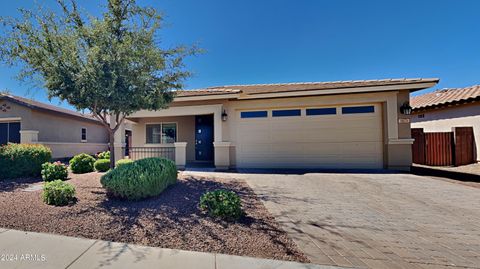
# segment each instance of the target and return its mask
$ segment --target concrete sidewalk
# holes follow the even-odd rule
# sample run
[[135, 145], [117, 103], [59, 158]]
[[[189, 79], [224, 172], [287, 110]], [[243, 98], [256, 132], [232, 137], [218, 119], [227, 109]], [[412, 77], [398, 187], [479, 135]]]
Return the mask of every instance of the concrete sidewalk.
[[336, 267], [283, 261], [217, 254], [158, 248], [88, 239], [69, 237], [57, 235], [9, 230], [0, 228], [0, 268], [4, 269], [9, 268], [70, 268], [74, 269], [95, 268], [162, 268], [175, 269], [185, 268], [208, 269], [241, 269], [245, 268], [254, 269], [284, 268], [295, 269], [314, 269], [341, 268]]

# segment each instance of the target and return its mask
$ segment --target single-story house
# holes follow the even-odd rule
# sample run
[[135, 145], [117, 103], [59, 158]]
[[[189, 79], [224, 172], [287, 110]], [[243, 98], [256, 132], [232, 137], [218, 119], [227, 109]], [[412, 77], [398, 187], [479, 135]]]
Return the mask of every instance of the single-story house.
[[108, 149], [108, 133], [99, 121], [88, 115], [21, 97], [8, 94], [0, 94], [0, 145], [10, 142], [15, 143], [37, 143], [42, 144], [52, 149], [52, 158], [63, 158], [70, 157], [82, 152], [93, 154]]
[[[412, 97], [411, 101], [412, 111], [412, 128], [423, 128], [423, 132], [453, 132], [455, 127], [473, 127], [474, 140], [475, 144], [475, 153], [480, 152], [480, 85], [463, 88], [443, 89]], [[478, 162], [480, 159], [479, 154], [475, 154]]]
[[[408, 170], [411, 165], [411, 147], [410, 116], [402, 109], [409, 106], [409, 93], [436, 85], [439, 79], [397, 79], [350, 81], [220, 86], [202, 89], [178, 91], [175, 99], [168, 109], [156, 111], [139, 111], [127, 117], [132, 123], [130, 157], [134, 159], [149, 156], [162, 155], [174, 159], [179, 167], [191, 164], [210, 164], [218, 169], [245, 168], [306, 168], [397, 169]], [[118, 143], [115, 147], [124, 147], [124, 143]]]

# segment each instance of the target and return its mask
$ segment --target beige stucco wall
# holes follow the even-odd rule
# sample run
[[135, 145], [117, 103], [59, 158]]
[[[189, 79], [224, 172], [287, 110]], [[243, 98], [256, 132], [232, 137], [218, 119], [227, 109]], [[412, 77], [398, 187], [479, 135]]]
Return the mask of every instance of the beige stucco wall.
[[47, 112], [32, 110], [30, 129], [39, 131], [38, 137], [38, 141], [47, 142], [62, 142], [81, 143], [81, 128], [87, 128], [87, 143], [108, 143], [108, 131], [99, 123], [95, 123], [91, 121], [83, 120], [73, 117], [64, 116], [60, 114], [56, 114], [51, 112]]
[[[88, 120], [83, 120], [79, 118], [65, 115], [59, 113], [34, 109], [8, 101], [2, 100], [0, 105], [5, 103], [12, 108], [4, 112], [0, 110], [0, 121], [10, 118], [20, 118], [21, 126], [21, 130], [25, 131], [38, 131], [37, 143], [44, 144], [52, 149], [53, 158], [59, 158], [70, 157], [83, 152], [93, 154], [108, 149], [108, 133], [101, 124]], [[87, 128], [87, 142], [81, 142], [81, 128]]]
[[0, 120], [8, 118], [21, 118], [21, 130], [29, 130], [32, 126], [32, 124], [31, 109], [28, 108], [24, 106], [19, 105], [15, 103], [9, 102], [11, 101], [0, 100], [0, 106], [4, 104], [5, 104], [11, 108], [6, 111], [7, 112], [0, 111]]
[[160, 117], [144, 118], [135, 120], [135, 123], [131, 125], [132, 131], [132, 147], [145, 147], [168, 146], [175, 146], [172, 144], [146, 144], [146, 124], [151, 123], [177, 123], [177, 142], [187, 142], [186, 151], [187, 161], [191, 161], [195, 160], [195, 116], [180, 116], [178, 117]]
[[[476, 103], [471, 104], [426, 111], [416, 113], [412, 118], [412, 128], [423, 128], [425, 132], [448, 132], [452, 131], [454, 127], [473, 127], [475, 143], [476, 145], [477, 161], [480, 161], [480, 158], [478, 152], [480, 152], [480, 105]], [[425, 118], [419, 118], [418, 114], [423, 114]]]
[[[228, 115], [228, 120], [222, 123], [222, 141], [231, 142], [230, 153], [230, 160], [231, 166], [235, 166], [236, 160], [236, 151], [235, 147], [238, 140], [237, 131], [239, 124], [237, 116], [238, 111], [258, 109], [295, 108], [301, 108], [334, 105], [339, 106], [343, 105], [366, 104], [381, 104], [384, 115], [384, 119], [382, 129], [384, 133], [384, 142], [385, 146], [383, 155], [386, 168], [403, 169], [409, 169], [411, 162], [411, 144], [407, 141], [410, 137], [410, 123], [399, 123], [398, 119], [411, 117], [400, 114], [399, 109], [401, 105], [409, 100], [409, 92], [405, 90], [400, 91], [354, 94], [333, 95], [287, 98], [242, 100], [219, 100], [176, 102], [170, 105], [173, 107], [184, 106], [186, 111], [189, 107], [221, 104]], [[178, 123], [178, 136], [186, 135], [186, 137], [179, 138], [178, 141], [183, 142], [188, 142], [187, 149], [188, 162], [194, 160], [194, 119], [192, 115], [189, 120], [182, 120]], [[145, 146], [145, 122], [175, 121], [174, 117], [158, 118], [140, 117], [135, 119], [138, 123], [133, 128], [133, 146]], [[196, 113], [193, 108], [191, 113]], [[388, 103], [392, 107], [387, 107]], [[177, 118], [186, 118], [182, 116]]]

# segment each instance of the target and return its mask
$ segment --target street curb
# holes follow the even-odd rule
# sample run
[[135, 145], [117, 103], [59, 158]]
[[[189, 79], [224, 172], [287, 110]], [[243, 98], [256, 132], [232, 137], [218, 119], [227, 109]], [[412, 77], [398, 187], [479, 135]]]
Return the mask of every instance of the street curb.
[[480, 182], [480, 175], [462, 172], [444, 170], [442, 169], [437, 169], [433, 167], [428, 167], [412, 166], [411, 169], [411, 173], [416, 175], [427, 176], [431, 176], [447, 178], [455, 180], [473, 182]]

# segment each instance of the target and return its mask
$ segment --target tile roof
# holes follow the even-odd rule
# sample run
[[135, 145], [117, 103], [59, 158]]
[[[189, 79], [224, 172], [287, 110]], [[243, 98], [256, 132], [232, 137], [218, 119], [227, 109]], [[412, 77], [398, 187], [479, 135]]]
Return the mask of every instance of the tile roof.
[[228, 88], [216, 89], [207, 88], [205, 89], [200, 89], [184, 90], [180, 90], [176, 91], [177, 95], [178, 96], [185, 97], [192, 96], [211, 95], [227, 94], [231, 94], [240, 93], [240, 90], [226, 89]]
[[74, 111], [66, 109], [52, 105], [40, 102], [30, 99], [22, 97], [9, 94], [0, 94], [0, 100], [3, 99], [9, 100], [15, 103], [26, 106], [31, 108], [50, 111], [64, 114], [69, 116], [73, 116], [89, 120], [99, 121], [90, 114], [84, 114]]
[[470, 87], [462, 88], [442, 89], [438, 90], [411, 98], [410, 103], [413, 109], [417, 109], [441, 105], [463, 101], [474, 100], [472, 99], [480, 98], [480, 85], [476, 85]]
[[380, 86], [401, 85], [421, 83], [438, 83], [439, 79], [435, 78], [417, 78], [409, 79], [403, 78], [401, 79], [362, 80], [325, 82], [311, 82], [289, 83], [265, 84], [233, 85], [210, 87], [204, 89], [184, 90], [176, 92], [178, 97], [196, 96], [222, 94], [243, 93], [241, 94], [251, 95], [267, 93], [274, 93], [300, 91], [333, 89], [350, 88], [365, 87]]

